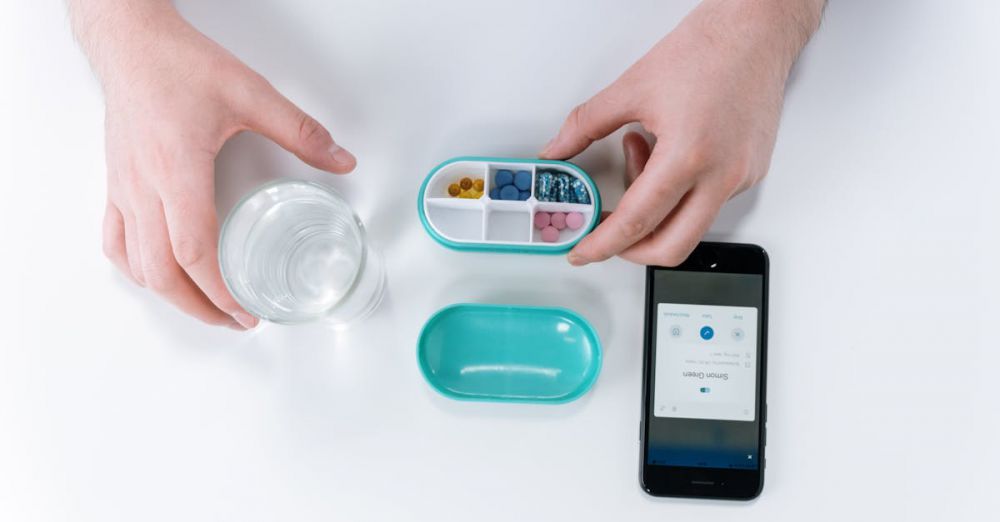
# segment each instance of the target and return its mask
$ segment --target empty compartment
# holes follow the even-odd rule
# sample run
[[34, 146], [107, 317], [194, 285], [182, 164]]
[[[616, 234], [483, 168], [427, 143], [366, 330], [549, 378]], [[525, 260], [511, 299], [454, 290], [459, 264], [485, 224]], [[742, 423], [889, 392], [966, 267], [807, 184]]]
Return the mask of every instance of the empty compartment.
[[[429, 182], [424, 194], [424, 198], [458, 198], [458, 196], [449, 193], [449, 187], [455, 184], [459, 184], [463, 178], [469, 178], [475, 188], [477, 179], [481, 181], [484, 195], [488, 189], [486, 185], [486, 169], [483, 163], [471, 161], [457, 161], [440, 168]], [[459, 187], [459, 194], [470, 195]]]
[[486, 240], [500, 242], [517, 242], [524, 243], [530, 241], [531, 212], [527, 209], [510, 211], [493, 209], [487, 214], [486, 233]]
[[499, 163], [492, 163], [488, 165], [487, 184], [487, 194], [492, 200], [526, 201], [531, 197], [534, 171], [534, 166], [530, 164], [516, 163], [507, 164]]
[[428, 224], [446, 239], [457, 241], [482, 241], [482, 236], [484, 211], [471, 205], [467, 209], [456, 206], [451, 206], [428, 204], [425, 209]]

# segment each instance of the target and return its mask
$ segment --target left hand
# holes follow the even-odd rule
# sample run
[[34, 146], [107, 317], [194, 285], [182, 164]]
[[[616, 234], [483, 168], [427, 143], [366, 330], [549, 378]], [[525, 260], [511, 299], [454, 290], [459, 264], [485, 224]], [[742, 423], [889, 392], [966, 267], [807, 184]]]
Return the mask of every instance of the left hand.
[[602, 261], [618, 255], [635, 263], [674, 266], [684, 261], [703, 236], [727, 200], [761, 180], [767, 172], [774, 145], [787, 75], [801, 48], [818, 25], [822, 2], [813, 0], [747, 2], [730, 0], [706, 0], [691, 12], [680, 25], [608, 87], [570, 113], [558, 134], [540, 155], [552, 159], [570, 158], [627, 123], [638, 122], [657, 138], [652, 150], [640, 135], [630, 132], [622, 139], [626, 157], [626, 182], [629, 186], [616, 209], [569, 253], [568, 261], [577, 266]]

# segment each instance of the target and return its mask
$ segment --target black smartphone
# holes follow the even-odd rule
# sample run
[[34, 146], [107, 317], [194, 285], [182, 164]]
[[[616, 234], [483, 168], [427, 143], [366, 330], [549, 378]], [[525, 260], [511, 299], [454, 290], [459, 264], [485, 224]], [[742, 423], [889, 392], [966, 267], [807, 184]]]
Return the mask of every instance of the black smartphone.
[[757, 245], [701, 242], [684, 263], [672, 268], [647, 266], [644, 348], [643, 415], [639, 433], [642, 444], [641, 486], [649, 495], [662, 496], [749, 500], [758, 496], [763, 486], [765, 459], [768, 263], [767, 253]]

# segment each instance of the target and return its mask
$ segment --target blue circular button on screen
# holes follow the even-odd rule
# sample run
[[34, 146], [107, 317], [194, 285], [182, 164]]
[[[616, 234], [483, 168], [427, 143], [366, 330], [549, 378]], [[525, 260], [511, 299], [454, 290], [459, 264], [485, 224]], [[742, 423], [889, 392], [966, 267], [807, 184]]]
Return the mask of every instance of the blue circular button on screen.
[[714, 330], [709, 326], [703, 326], [700, 330], [700, 335], [702, 339], [707, 340], [711, 340], [714, 335]]

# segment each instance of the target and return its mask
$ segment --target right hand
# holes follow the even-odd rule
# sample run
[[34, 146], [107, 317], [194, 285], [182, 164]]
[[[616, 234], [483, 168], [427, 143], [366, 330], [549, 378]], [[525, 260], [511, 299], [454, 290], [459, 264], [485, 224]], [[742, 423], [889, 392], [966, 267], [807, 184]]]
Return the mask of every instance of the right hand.
[[548, 159], [568, 159], [628, 123], [638, 122], [658, 139], [652, 148], [640, 135], [631, 132], [624, 137], [627, 189], [614, 212], [572, 249], [567, 261], [578, 266], [619, 256], [639, 264], [676, 266], [686, 259], [707, 231], [726, 201], [760, 181], [767, 173], [776, 138], [785, 87], [790, 68], [813, 31], [818, 27], [823, 0], [769, 0], [747, 1], [715, 0], [701, 2], [680, 24], [614, 82], [569, 114], [558, 134], [540, 155]]
[[90, 34], [101, 42], [85, 42], [104, 87], [106, 98], [107, 203], [103, 231], [104, 253], [126, 276], [206, 323], [242, 329], [254, 327], [259, 321], [241, 308], [227, 290], [221, 276], [217, 255], [218, 229], [214, 199], [214, 159], [227, 140], [244, 129], [261, 133], [315, 168], [342, 174], [353, 170], [357, 161], [348, 151], [335, 144], [328, 130], [276, 91], [265, 79], [184, 21], [172, 8], [167, 16], [146, 16], [127, 29], [129, 39], [114, 46], [111, 31]]

